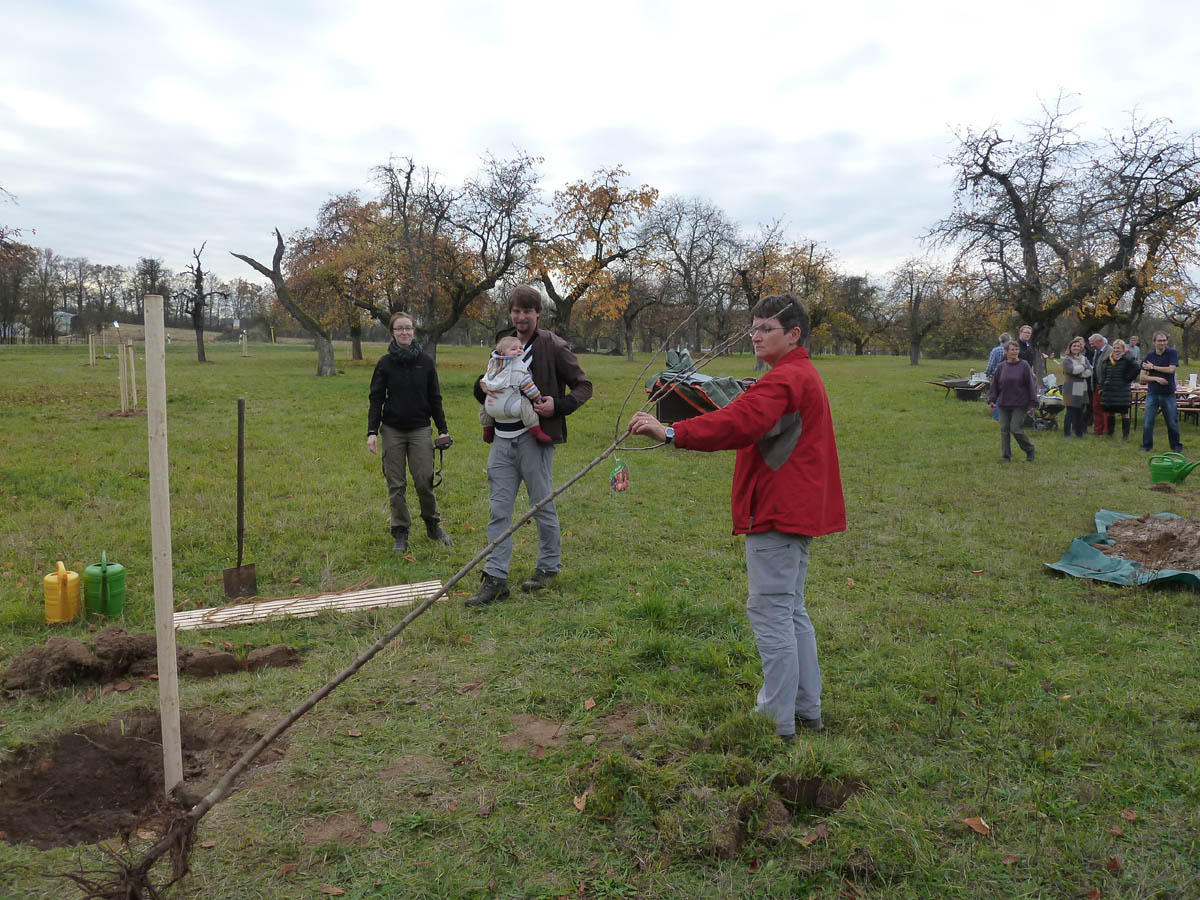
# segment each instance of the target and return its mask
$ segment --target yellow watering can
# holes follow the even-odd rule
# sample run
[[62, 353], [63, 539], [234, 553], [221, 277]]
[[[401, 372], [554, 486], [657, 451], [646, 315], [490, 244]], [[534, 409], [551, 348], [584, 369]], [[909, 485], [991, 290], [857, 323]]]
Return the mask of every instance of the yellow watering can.
[[67, 569], [62, 561], [57, 561], [57, 571], [44, 576], [45, 623], [50, 624], [59, 624], [73, 621], [80, 614], [80, 579], [77, 573]]

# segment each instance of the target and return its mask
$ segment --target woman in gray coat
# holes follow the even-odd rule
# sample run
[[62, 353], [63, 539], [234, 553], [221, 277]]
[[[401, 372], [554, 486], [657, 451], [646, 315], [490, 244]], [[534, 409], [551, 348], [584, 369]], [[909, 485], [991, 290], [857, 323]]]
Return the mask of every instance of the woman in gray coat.
[[1063, 430], [1063, 438], [1074, 436], [1082, 438], [1084, 434], [1084, 410], [1089, 401], [1088, 388], [1088, 380], [1092, 375], [1092, 367], [1084, 355], [1085, 343], [1083, 337], [1077, 336], [1072, 338], [1061, 361], [1064, 377], [1064, 385], [1062, 391], [1066, 408]]

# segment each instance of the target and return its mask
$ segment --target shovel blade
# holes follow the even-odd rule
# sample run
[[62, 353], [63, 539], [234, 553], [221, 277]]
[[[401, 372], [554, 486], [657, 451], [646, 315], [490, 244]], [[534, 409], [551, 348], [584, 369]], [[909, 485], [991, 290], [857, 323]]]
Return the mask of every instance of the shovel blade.
[[224, 569], [222, 573], [226, 599], [233, 599], [257, 596], [257, 584], [256, 569], [254, 564], [246, 564], [239, 566]]

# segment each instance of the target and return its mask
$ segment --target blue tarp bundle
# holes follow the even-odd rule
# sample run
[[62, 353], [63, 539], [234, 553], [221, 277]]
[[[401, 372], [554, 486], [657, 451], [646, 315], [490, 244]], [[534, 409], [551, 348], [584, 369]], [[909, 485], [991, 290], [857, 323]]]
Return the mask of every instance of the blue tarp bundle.
[[[1075, 539], [1063, 557], [1055, 563], [1046, 563], [1047, 567], [1076, 577], [1089, 578], [1121, 585], [1130, 585], [1165, 582], [1178, 582], [1194, 588], [1200, 587], [1200, 570], [1150, 569], [1135, 561], [1105, 554], [1093, 545], [1102, 544], [1112, 545], [1116, 542], [1107, 537], [1107, 529], [1115, 521], [1136, 516], [1103, 509], [1095, 514], [1096, 533]], [[1156, 518], [1179, 518], [1172, 513], [1159, 513]]]

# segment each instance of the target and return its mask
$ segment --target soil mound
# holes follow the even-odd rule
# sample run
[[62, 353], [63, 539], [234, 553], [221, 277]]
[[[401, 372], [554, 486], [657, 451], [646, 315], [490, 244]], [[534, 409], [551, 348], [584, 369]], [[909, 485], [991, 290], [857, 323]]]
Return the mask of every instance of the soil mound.
[[[163, 767], [160, 722], [158, 710], [135, 710], [118, 715], [107, 723], [63, 733], [40, 745], [19, 749], [0, 769], [0, 837], [14, 843], [26, 843], [42, 849], [94, 842], [109, 836], [125, 836], [163, 810]], [[205, 795], [225, 771], [262, 735], [243, 720], [214, 709], [181, 712], [184, 777], [181, 794], [193, 797]], [[255, 761], [255, 767], [279, 759], [284, 751], [274, 743]]]
[[[54, 635], [41, 644], [28, 646], [16, 657], [0, 678], [0, 682], [6, 690], [43, 690], [87, 680], [103, 681], [127, 675], [142, 677], [154, 674], [157, 668], [155, 635], [143, 633], [128, 633], [116, 626], [111, 626], [93, 636], [90, 648], [80, 640]], [[253, 650], [245, 662], [231, 653], [202, 648], [179, 648], [177, 659], [179, 671], [187, 676], [206, 677], [248, 669], [253, 670], [269, 666], [291, 666], [300, 663], [299, 652], [282, 644]]]
[[1158, 518], [1151, 515], [1144, 515], [1138, 517], [1118, 520], [1109, 525], [1106, 534], [1116, 544], [1096, 546], [1106, 554], [1138, 562], [1148, 569], [1168, 569], [1191, 570], [1200, 569], [1200, 518]]

